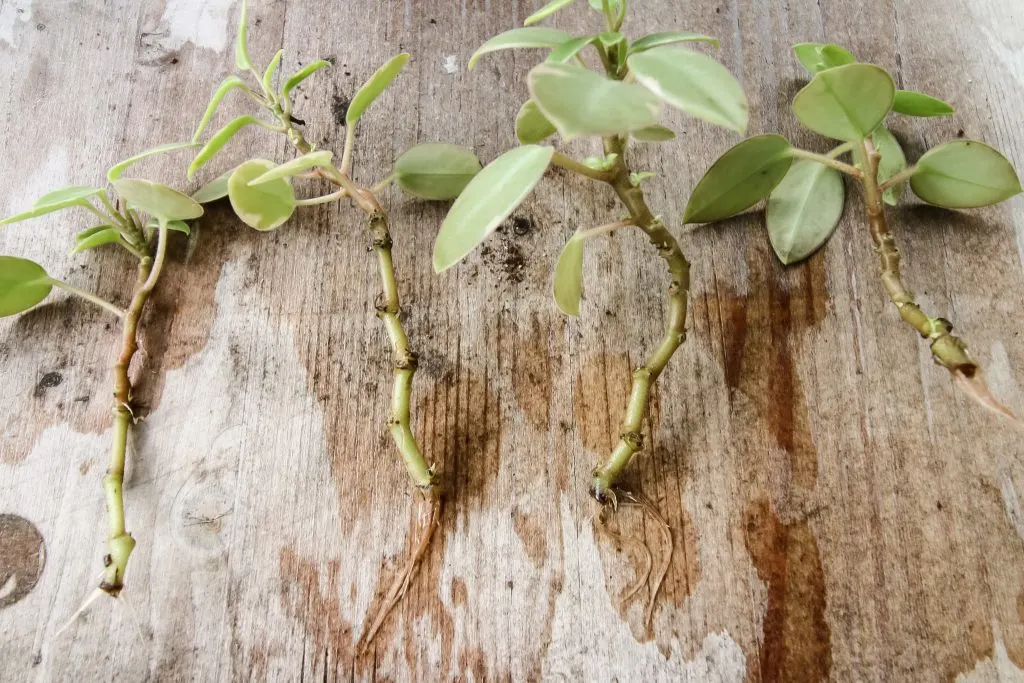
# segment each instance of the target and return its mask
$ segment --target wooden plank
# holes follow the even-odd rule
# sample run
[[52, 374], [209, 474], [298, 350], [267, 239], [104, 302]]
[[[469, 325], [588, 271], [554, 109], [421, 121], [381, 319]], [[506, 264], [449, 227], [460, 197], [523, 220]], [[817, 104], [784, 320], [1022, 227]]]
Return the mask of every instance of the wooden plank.
[[[422, 359], [415, 395], [415, 429], [446, 475], [450, 498], [438, 543], [369, 657], [353, 654], [369, 611], [403, 559], [417, 505], [383, 428], [388, 368], [385, 336], [371, 313], [378, 286], [358, 215], [335, 208], [310, 210], [274, 235], [255, 234], [218, 207], [202, 220], [195, 248], [177, 248], [146, 323], [140, 395], [151, 411], [139, 430], [127, 494], [129, 527], [139, 540], [123, 604], [100, 604], [58, 636], [57, 631], [92, 587], [103, 547], [102, 473], [109, 433], [108, 366], [116, 341], [106, 317], [65, 298], [0, 325], [0, 513], [29, 520], [45, 541], [45, 568], [23, 600], [0, 607], [1, 680], [467, 679], [774, 680], [1019, 680], [1024, 666], [1024, 450], [1019, 434], [966, 401], [885, 302], [856, 198], [829, 246], [804, 265], [784, 270], [774, 260], [759, 216], [679, 234], [694, 268], [689, 340], [663, 375], [649, 426], [649, 448], [631, 474], [670, 522], [677, 550], [651, 628], [642, 625], [647, 592], [619, 605], [641, 560], [634, 546], [616, 547], [593, 532], [586, 474], [613, 443], [630, 371], [661, 335], [664, 276], [646, 243], [620, 234], [588, 251], [584, 315], [567, 322], [549, 301], [549, 269], [571, 229], [607, 221], [617, 210], [604, 190], [554, 172], [505, 230], [458, 268], [437, 278], [426, 256], [445, 209], [391, 196], [397, 260], [409, 330]], [[155, 142], [187, 138], [204, 101], [231, 64], [234, 0], [62, 3], [4, 0], [0, 13], [0, 94], [8, 103], [0, 127], [2, 207], [7, 214], [52, 186], [98, 180], [108, 164]], [[950, 98], [961, 112], [941, 121], [901, 120], [894, 129], [913, 154], [960, 133], [989, 141], [1024, 168], [1024, 24], [1013, 0], [730, 3], [679, 4], [639, 1], [631, 32], [681, 27], [722, 37], [719, 56], [742, 80], [752, 102], [752, 133], [778, 129], [816, 150], [823, 142], [800, 130], [788, 106], [803, 76], [788, 47], [801, 40], [833, 39], [897, 73], [903, 85]], [[418, 141], [449, 140], [471, 145], [486, 160], [507, 149], [532, 54], [495, 54], [469, 74], [463, 66], [477, 43], [522, 21], [540, 2], [326, 2], [256, 3], [251, 50], [263, 61], [284, 45], [287, 67], [332, 55], [337, 65], [298, 101], [312, 141], [339, 147], [338, 110], [379, 63], [402, 48], [415, 59], [360, 129], [359, 177], [379, 178], [397, 153]], [[908, 280], [928, 307], [957, 322], [1009, 406], [1023, 412], [1024, 199], [958, 216], [913, 206], [895, 211]], [[122, 302], [129, 283], [128, 261], [111, 252], [66, 258], [72, 222], [55, 216], [0, 232], [0, 251], [34, 258], [73, 282]], [[680, 116], [680, 143], [636, 150], [635, 165], [656, 171], [649, 203], [675, 225], [694, 182], [733, 137]], [[40, 552], [30, 533], [5, 534], [0, 571], [31, 577]], [[222, 167], [251, 155], [285, 158], [282, 143], [248, 132], [226, 152]], [[656, 526], [628, 509], [615, 519], [619, 532], [660, 548]], [[168, 181], [180, 177], [180, 157], [150, 160], [145, 169]], [[558, 22], [583, 31], [583, 9]]]

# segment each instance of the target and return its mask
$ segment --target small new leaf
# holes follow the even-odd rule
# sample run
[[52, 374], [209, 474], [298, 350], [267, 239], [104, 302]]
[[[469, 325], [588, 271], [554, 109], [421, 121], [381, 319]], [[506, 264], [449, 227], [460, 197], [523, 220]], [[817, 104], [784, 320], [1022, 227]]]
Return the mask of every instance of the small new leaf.
[[809, 43], [794, 44], [793, 50], [798, 60], [811, 74], [816, 74], [824, 70], [857, 62], [855, 56], [844, 48], [834, 44]]
[[15, 315], [31, 308], [45, 299], [52, 289], [53, 284], [46, 272], [41, 266], [30, 260], [8, 256], [0, 256], [0, 317]]
[[247, 126], [259, 124], [259, 120], [250, 115], [244, 115], [234, 119], [218, 131], [199, 152], [190, 165], [187, 172], [187, 176], [190, 180], [197, 171], [212, 159], [220, 149], [224, 147], [238, 131]]
[[557, 132], [556, 128], [546, 117], [533, 100], [527, 100], [521, 108], [516, 118], [515, 129], [517, 139], [523, 144], [536, 144], [541, 142]]
[[275, 168], [275, 164], [270, 161], [257, 159], [245, 162], [235, 169], [228, 181], [229, 198], [234, 211], [243, 222], [256, 230], [265, 231], [276, 229], [290, 218], [296, 207], [294, 192], [288, 177], [282, 177], [254, 186], [250, 182]]
[[559, 256], [554, 270], [553, 289], [553, 296], [560, 311], [569, 316], [578, 317], [580, 313], [580, 304], [582, 296], [583, 266], [585, 237], [577, 232], [568, 241]]
[[273, 92], [273, 80], [281, 61], [284, 52], [283, 48], [277, 52], [268, 65], [263, 75], [262, 82], [262, 86], [265, 93], [269, 95]]
[[891, 109], [895, 95], [895, 86], [889, 74], [877, 66], [858, 63], [835, 67], [820, 72], [796, 96], [793, 103], [793, 111], [804, 125], [811, 130], [825, 136], [846, 141], [860, 141], [877, 128]]
[[750, 138], [737, 144], [720, 157], [705, 174], [689, 199], [684, 216], [684, 223], [703, 223], [716, 221], [737, 214], [752, 206], [765, 197], [783, 180], [792, 164], [791, 144], [780, 135], [769, 134]]
[[318, 60], [307, 65], [287, 79], [281, 91], [283, 100], [287, 103], [290, 103], [290, 96], [293, 90], [306, 79], [319, 70], [331, 66], [330, 62], [323, 60]]
[[634, 54], [646, 51], [658, 47], [683, 42], [702, 42], [710, 44], [715, 47], [719, 47], [719, 41], [715, 38], [702, 34], [687, 32], [660, 32], [645, 36], [633, 42], [630, 48], [630, 53]]
[[282, 178], [295, 176], [312, 168], [325, 168], [331, 165], [333, 153], [329, 151], [316, 151], [298, 157], [275, 167], [250, 181], [249, 185], [254, 186]]
[[836, 170], [810, 160], [801, 160], [794, 163], [783, 180], [770, 195], [767, 203], [766, 218], [770, 241], [774, 251], [783, 264], [788, 265], [802, 261], [824, 245], [835, 229], [842, 215], [845, 199], [845, 191], [841, 174]]
[[[894, 136], [885, 126], [881, 125], [871, 136], [876, 148], [881, 155], [878, 172], [878, 182], [882, 184], [906, 168], [906, 159], [901, 146]], [[905, 183], [902, 182], [885, 190], [883, 194], [883, 199], [888, 205], [896, 206], [904, 191]]]
[[524, 22], [524, 26], [529, 26], [542, 20], [562, 9], [574, 3], [576, 0], [553, 0], [533, 14], [526, 18]]
[[566, 63], [573, 59], [577, 54], [589, 45], [598, 41], [598, 36], [583, 36], [568, 40], [555, 47], [549, 55], [546, 61], [549, 63]]
[[392, 82], [410, 58], [409, 53], [401, 53], [390, 60], [378, 69], [364, 85], [360, 88], [352, 99], [346, 114], [346, 125], [350, 127], [358, 122], [367, 109]]
[[5, 225], [33, 218], [74, 206], [90, 206], [88, 199], [105, 191], [101, 188], [97, 188], [86, 186], [71, 186], [49, 192], [36, 200], [32, 209], [17, 214], [0, 221], [0, 225]]
[[543, 176], [555, 151], [549, 147], [527, 145], [510, 150], [493, 161], [472, 180], [453, 205], [442, 225], [434, 245], [433, 265], [436, 272], [441, 272], [456, 264], [501, 224], [534, 188]]
[[198, 143], [203, 132], [215, 114], [221, 102], [228, 93], [235, 89], [247, 89], [242, 79], [235, 75], [231, 75], [221, 83], [215, 91], [200, 122], [197, 127], [192, 139], [193, 142]]
[[236, 37], [235, 54], [236, 67], [241, 70], [247, 70], [252, 68], [252, 64], [248, 53], [247, 42], [247, 19], [248, 15], [247, 0], [243, 0], [240, 15], [238, 32]]
[[[120, 231], [112, 226], [107, 225], [105, 226], [97, 226], [79, 234], [76, 239], [76, 243], [69, 255], [74, 255], [83, 251], [118, 242], [120, 241], [121, 237]], [[84, 232], [89, 232], [89, 234], [82, 236]]]
[[904, 90], [897, 90], [893, 106], [893, 111], [902, 114], [917, 117], [930, 117], [951, 115], [955, 113], [955, 109], [949, 104], [939, 99], [920, 92]]
[[566, 32], [556, 29], [544, 27], [530, 27], [510, 30], [491, 38], [478, 48], [468, 61], [468, 69], [472, 70], [481, 57], [489, 53], [502, 50], [520, 48], [554, 48], [570, 40], [572, 36]]
[[409, 149], [398, 158], [395, 164], [396, 181], [404, 191], [417, 197], [430, 200], [447, 200], [457, 198], [470, 182], [481, 170], [481, 164], [472, 150], [457, 145], [442, 143], [425, 143]]
[[120, 162], [108, 170], [107, 175], [108, 181], [112, 182], [120, 178], [127, 169], [136, 163], [150, 156], [198, 146], [196, 142], [185, 142], [183, 143], [171, 143], [165, 144], [146, 150]]
[[916, 172], [909, 181], [914, 193], [924, 201], [940, 207], [957, 209], [982, 207], [1000, 202], [1014, 196], [1022, 191], [1020, 180], [1009, 161], [998, 151], [981, 142], [969, 140], [959, 140], [932, 149], [919, 159]]

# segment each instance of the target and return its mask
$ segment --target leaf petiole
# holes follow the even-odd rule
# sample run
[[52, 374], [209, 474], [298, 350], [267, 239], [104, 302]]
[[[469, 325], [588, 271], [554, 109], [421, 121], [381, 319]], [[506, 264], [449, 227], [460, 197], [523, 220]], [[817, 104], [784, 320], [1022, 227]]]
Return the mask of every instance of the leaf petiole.
[[120, 318], [124, 318], [126, 314], [124, 310], [100, 297], [91, 293], [54, 278], [49, 279], [51, 284], [94, 304], [112, 313]]
[[342, 189], [336, 192], [323, 196], [306, 199], [300, 199], [295, 201], [295, 206], [310, 206], [328, 203], [339, 200], [347, 196], [348, 196], [348, 190]]
[[827, 155], [829, 158], [836, 159], [840, 156], [844, 154], [852, 151], [853, 147], [853, 143], [847, 142], [838, 146], [829, 152]]
[[635, 221], [631, 219], [626, 219], [606, 224], [592, 228], [578, 231], [579, 237], [585, 239], [616, 231], [617, 230], [628, 227], [636, 227]]
[[371, 194], [377, 195], [391, 185], [396, 179], [397, 175], [396, 173], [392, 173], [371, 188]]
[[795, 158], [811, 160], [837, 170], [858, 179], [864, 178], [861, 170], [849, 164], [837, 160], [830, 155], [824, 155], [796, 148], [792, 148], [791, 153]]
[[353, 122], [347, 126], [340, 169], [343, 174], [350, 174], [352, 165], [352, 158], [355, 140], [355, 127], [357, 124]]
[[606, 182], [611, 182], [615, 175], [609, 171], [603, 171], [592, 168], [561, 153], [556, 151], [551, 160], [552, 164], [595, 180]]
[[880, 185], [879, 188], [883, 193], [890, 188], [896, 186], [909, 179], [918, 172], [919, 168], [916, 164], [909, 167], [898, 173]]

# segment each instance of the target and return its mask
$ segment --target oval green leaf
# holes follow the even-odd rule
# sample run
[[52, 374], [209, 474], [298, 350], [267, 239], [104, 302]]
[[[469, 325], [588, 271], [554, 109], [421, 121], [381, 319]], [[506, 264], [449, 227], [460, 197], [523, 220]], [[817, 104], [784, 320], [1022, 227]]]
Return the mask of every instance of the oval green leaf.
[[120, 231], [112, 226], [106, 225], [91, 229], [91, 233], [83, 237], [81, 232], [76, 239], [76, 243], [69, 255], [74, 255], [83, 251], [118, 242], [120, 241], [121, 235]]
[[228, 93], [235, 89], [247, 89], [242, 79], [235, 75], [231, 75], [221, 83], [215, 91], [193, 135], [192, 141], [198, 143], [203, 132], [215, 114], [221, 102]]
[[29, 219], [74, 206], [90, 206], [88, 199], [104, 191], [103, 188], [98, 188], [86, 186], [70, 186], [46, 193], [35, 201], [33, 208], [7, 218], [0, 221], [0, 225], [5, 225]]
[[578, 317], [580, 312], [580, 303], [582, 296], [584, 246], [585, 239], [580, 233], [576, 233], [568, 241], [559, 256], [554, 270], [553, 291], [553, 296], [560, 311], [569, 316]]
[[527, 100], [521, 108], [516, 118], [515, 129], [518, 140], [523, 144], [536, 144], [541, 142], [557, 132], [556, 128], [546, 117], [533, 100]]
[[468, 69], [472, 70], [482, 56], [492, 52], [509, 49], [524, 48], [554, 48], [568, 41], [572, 38], [570, 34], [560, 30], [546, 27], [531, 27], [514, 29], [495, 36], [481, 45], [471, 57], [468, 63]]
[[946, 208], [975, 208], [998, 203], [1016, 195], [1022, 191], [1020, 180], [1009, 161], [997, 150], [981, 142], [969, 140], [959, 140], [932, 149], [919, 159], [917, 166], [918, 170], [912, 177], [910, 183], [915, 194], [927, 203]]
[[549, 63], [564, 63], [568, 62], [587, 46], [598, 41], [598, 36], [584, 36], [565, 41], [553, 49], [546, 61]]
[[678, 47], [658, 47], [629, 57], [627, 62], [631, 71], [641, 83], [669, 104], [693, 116], [743, 134], [747, 128], [749, 107], [741, 85], [723, 65], [708, 56]]
[[193, 142], [185, 142], [183, 143], [168, 143], [146, 150], [120, 162], [108, 170], [107, 175], [108, 180], [112, 182], [120, 178], [129, 167], [142, 160], [150, 156], [198, 146], [198, 144]]
[[197, 171], [205, 165], [241, 129], [249, 125], [259, 124], [259, 120], [250, 115], [244, 115], [234, 119], [216, 133], [199, 152], [190, 165], [187, 172], [187, 176], [190, 180]]
[[710, 168], [698, 184], [688, 202], [684, 216], [684, 223], [705, 223], [720, 220], [739, 213], [752, 206], [765, 197], [783, 180], [792, 164], [791, 145], [783, 136], [768, 134], [750, 138], [737, 144], [720, 157]]
[[409, 149], [398, 158], [395, 165], [396, 181], [405, 192], [424, 199], [433, 200], [455, 199], [481, 170], [481, 164], [472, 150], [457, 145], [442, 143], [425, 143]]
[[441, 272], [456, 264], [505, 220], [533, 189], [544, 175], [554, 153], [553, 148], [528, 145], [511, 150], [494, 160], [473, 179], [455, 202], [442, 225], [434, 245], [433, 265], [436, 272]]
[[119, 179], [112, 183], [117, 195], [134, 207], [165, 221], [196, 219], [203, 214], [202, 206], [186, 195], [162, 184], [142, 179]]
[[601, 75], [576, 65], [543, 63], [532, 69], [527, 79], [532, 99], [566, 140], [582, 135], [610, 135], [630, 132], [654, 125], [659, 117], [661, 105], [657, 97], [641, 86], [608, 79]]
[[811, 74], [816, 74], [826, 69], [833, 68], [857, 62], [855, 56], [846, 49], [834, 44], [809, 43], [794, 44], [793, 50], [798, 60]]
[[270, 170], [249, 182], [250, 187], [282, 178], [295, 176], [312, 168], [325, 168], [331, 165], [333, 153], [328, 150], [311, 152], [274, 167]]
[[202, 204], [209, 203], [223, 198], [228, 195], [228, 182], [235, 169], [232, 168], [219, 176], [202, 187], [192, 195], [192, 199]]
[[672, 140], [676, 138], [676, 134], [670, 129], [664, 126], [659, 125], [655, 125], [632, 132], [632, 137], [638, 141], [643, 142], [662, 142]]
[[646, 51], [658, 47], [683, 42], [703, 42], [718, 47], [720, 42], [715, 38], [702, 34], [687, 32], [660, 32], [645, 36], [634, 41], [630, 48], [630, 52], [634, 54]]
[[811, 160], [801, 160], [793, 164], [783, 180], [770, 195], [767, 203], [766, 218], [770, 241], [774, 251], [783, 264], [788, 265], [798, 262], [808, 257], [823, 245], [833, 233], [842, 215], [845, 199], [845, 190], [841, 174], [836, 170]]
[[524, 22], [524, 26], [529, 26], [542, 20], [562, 9], [574, 3], [576, 0], [552, 0], [538, 11], [527, 17]]
[[325, 60], [317, 60], [304, 67], [287, 79], [282, 89], [282, 96], [285, 102], [289, 102], [290, 95], [293, 90], [306, 79], [316, 72], [323, 68], [331, 66], [331, 63]]
[[893, 106], [893, 111], [902, 114], [917, 117], [930, 117], [951, 115], [955, 113], [956, 109], [944, 101], [920, 92], [904, 90], [897, 90]]
[[230, 177], [228, 184], [230, 202], [236, 214], [245, 223], [256, 230], [265, 231], [276, 229], [290, 218], [296, 207], [294, 192], [288, 177], [284, 177], [254, 186], [249, 183], [277, 166], [272, 161], [257, 159], [246, 162], [237, 167]]
[[53, 284], [46, 272], [41, 266], [29, 260], [10, 256], [0, 256], [0, 317], [15, 315], [31, 308], [45, 299], [52, 289]]
[[365, 84], [360, 88], [352, 99], [346, 114], [346, 126], [353, 126], [358, 122], [366, 110], [393, 81], [410, 58], [409, 53], [401, 53], [391, 59], [377, 70]]
[[889, 74], [879, 67], [868, 64], [848, 64], [819, 72], [796, 96], [793, 103], [793, 111], [803, 124], [812, 131], [831, 138], [847, 141], [858, 141], [863, 139], [880, 125], [891, 109], [895, 95], [895, 86]]
[[[882, 184], [906, 168], [906, 159], [900, 143], [886, 127], [882, 124], [872, 135], [873, 142], [880, 155], [878, 174], [878, 182]], [[888, 205], [896, 206], [903, 193], [906, 184], [902, 182], [885, 190], [883, 194], [883, 199]]]

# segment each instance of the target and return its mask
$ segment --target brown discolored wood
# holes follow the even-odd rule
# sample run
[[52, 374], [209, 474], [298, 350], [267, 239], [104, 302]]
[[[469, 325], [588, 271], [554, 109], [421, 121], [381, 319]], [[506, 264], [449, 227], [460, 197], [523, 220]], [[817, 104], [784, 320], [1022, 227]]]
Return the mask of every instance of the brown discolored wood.
[[[384, 428], [390, 381], [386, 337], [372, 310], [379, 286], [362, 220], [346, 207], [308, 209], [278, 232], [256, 235], [218, 206], [202, 220], [194, 245], [179, 239], [147, 319], [137, 371], [147, 418], [138, 427], [127, 489], [129, 528], [139, 541], [124, 595], [142, 624], [144, 642], [123, 605], [103, 602], [57, 637], [99, 571], [104, 527], [100, 486], [109, 436], [109, 366], [117, 339], [109, 318], [64, 296], [0, 326], [0, 512], [33, 520], [46, 545], [47, 563], [32, 591], [0, 611], [0, 680], [452, 680], [985, 681], [1012, 680], [1024, 664], [1024, 452], [1019, 434], [967, 403], [885, 301], [856, 190], [829, 245], [804, 265], [785, 269], [775, 262], [757, 212], [708, 228], [678, 228], [687, 196], [709, 163], [737, 140], [729, 133], [670, 113], [678, 141], [630, 149], [631, 164], [659, 175], [648, 183], [650, 205], [678, 235], [694, 269], [687, 341], [658, 383], [645, 447], [627, 481], [653, 501], [671, 525], [676, 552], [649, 629], [642, 624], [647, 591], [620, 607], [637, 565], [636, 552], [594, 535], [585, 480], [617, 436], [630, 373], [661, 339], [665, 276], [649, 244], [625, 231], [588, 244], [582, 317], [566, 320], [550, 302], [550, 269], [571, 231], [620, 218], [607, 190], [553, 171], [501, 230], [457, 268], [435, 277], [428, 256], [445, 208], [389, 193], [404, 320], [421, 361], [414, 388], [413, 426], [429, 459], [442, 469], [448, 498], [439, 533], [410, 591], [365, 657], [354, 654], [368, 616], [406, 557], [419, 506]], [[155, 143], [187, 139], [206, 99], [229, 68], [238, 0], [59, 3], [0, 1], [0, 155], [0, 210], [5, 216], [54, 186], [99, 181], [109, 164]], [[1020, 12], [1013, 0], [904, 0], [681, 3], [635, 0], [628, 34], [683, 28], [720, 37], [717, 55], [742, 81], [751, 103], [751, 134], [777, 130], [818, 152], [828, 144], [798, 127], [788, 105], [806, 77], [789, 52], [795, 41], [832, 40], [893, 71], [900, 85], [951, 100], [958, 115], [937, 121], [894, 117], [893, 130], [912, 158], [936, 143], [962, 136], [987, 140], [1024, 167]], [[414, 59], [361, 123], [356, 172], [368, 184], [386, 175], [394, 156], [418, 141], [448, 140], [471, 146], [487, 162], [515, 143], [511, 126], [537, 52], [491, 54], [471, 73], [464, 64], [478, 43], [521, 22], [541, 1], [252, 2], [251, 53], [262, 63], [284, 46], [283, 71], [329, 56], [335, 65], [299, 90], [296, 113], [313, 143], [339, 152], [346, 102], [381, 62], [403, 49]], [[1023, 413], [1024, 200], [961, 215], [920, 207], [908, 196], [908, 205], [891, 213], [908, 284], [929, 309], [954, 321], [1010, 408]], [[111, 249], [69, 259], [70, 237], [86, 218], [66, 213], [3, 229], [0, 251], [36, 259], [57, 276], [122, 303], [131, 282], [130, 263]], [[232, 141], [207, 178], [251, 156], [286, 159], [283, 142], [251, 129]], [[611, 519], [614, 530], [659, 551], [655, 524], [629, 507]], [[151, 158], [137, 172], [183, 186], [183, 156]], [[577, 33], [597, 31], [581, 1], [552, 23]], [[218, 121], [243, 113], [242, 100], [229, 99]], [[582, 157], [595, 152], [581, 141], [566, 148]]]

